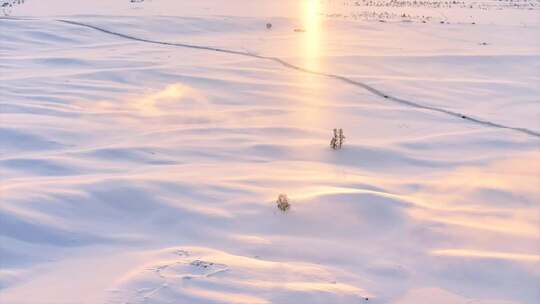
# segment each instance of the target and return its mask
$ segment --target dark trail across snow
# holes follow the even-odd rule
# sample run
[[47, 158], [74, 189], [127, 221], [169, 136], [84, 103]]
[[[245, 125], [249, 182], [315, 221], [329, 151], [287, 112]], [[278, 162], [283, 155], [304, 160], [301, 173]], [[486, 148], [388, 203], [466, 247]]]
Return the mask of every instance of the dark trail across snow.
[[437, 112], [451, 116], [470, 122], [488, 127], [506, 129], [522, 133], [539, 138], [540, 138], [540, 132], [535, 131], [525, 128], [508, 126], [494, 122], [472, 117], [466, 114], [452, 111], [437, 107], [425, 105], [412, 101], [393, 96], [377, 89], [365, 83], [343, 76], [334, 74], [311, 70], [289, 63], [277, 57], [259, 55], [243, 51], [239, 51], [200, 45], [189, 44], [185, 43], [176, 43], [146, 39], [116, 32], [92, 25], [74, 21], [59, 19], [55, 21], [77, 26], [81, 26], [126, 39], [147, 43], [203, 50], [250, 57], [258, 59], [274, 61], [287, 68], [306, 73], [335, 79], [364, 89], [377, 96], [393, 102], [415, 108]]

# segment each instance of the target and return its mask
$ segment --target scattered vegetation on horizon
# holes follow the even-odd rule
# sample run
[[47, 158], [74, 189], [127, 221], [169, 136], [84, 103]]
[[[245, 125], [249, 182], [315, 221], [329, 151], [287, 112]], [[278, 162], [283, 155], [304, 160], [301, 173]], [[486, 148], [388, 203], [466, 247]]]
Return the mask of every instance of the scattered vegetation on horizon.
[[2, 11], [4, 15], [5, 16], [9, 16], [11, 13], [14, 7], [18, 5], [24, 4], [25, 1], [23, 0], [2, 0], [0, 3], [1, 3]]
[[[437, 13], [439, 9], [458, 9], [484, 11], [509, 9], [518, 10], [536, 10], [540, 9], [540, 0], [485, 0], [481, 1], [467, 0], [344, 0], [339, 6], [349, 7], [346, 14], [342, 10], [321, 12], [322, 15], [328, 18], [334, 18], [365, 21], [394, 22], [418, 22], [423, 23], [444, 21], [447, 22], [448, 18], [442, 13]], [[411, 13], [413, 8], [429, 9], [432, 10], [432, 15], [425, 10], [418, 14]]]

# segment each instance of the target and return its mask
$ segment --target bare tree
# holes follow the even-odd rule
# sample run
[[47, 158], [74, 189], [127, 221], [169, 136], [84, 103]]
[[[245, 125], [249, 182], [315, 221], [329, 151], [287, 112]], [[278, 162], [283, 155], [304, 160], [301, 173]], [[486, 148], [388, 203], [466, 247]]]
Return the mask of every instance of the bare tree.
[[338, 132], [338, 144], [339, 148], [342, 148], [343, 144], [344, 144], [345, 138], [343, 131], [344, 130], [340, 128]]

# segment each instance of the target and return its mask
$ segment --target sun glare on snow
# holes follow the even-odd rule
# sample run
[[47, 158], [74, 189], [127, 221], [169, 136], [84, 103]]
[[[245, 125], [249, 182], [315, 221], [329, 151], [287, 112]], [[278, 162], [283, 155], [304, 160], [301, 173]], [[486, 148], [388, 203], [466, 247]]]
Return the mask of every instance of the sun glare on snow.
[[321, 19], [320, 15], [321, 5], [319, 0], [303, 0], [302, 7], [302, 25], [305, 32], [303, 33], [302, 50], [302, 55], [305, 59], [304, 65], [310, 69], [319, 69], [320, 67], [321, 46], [322, 34]]

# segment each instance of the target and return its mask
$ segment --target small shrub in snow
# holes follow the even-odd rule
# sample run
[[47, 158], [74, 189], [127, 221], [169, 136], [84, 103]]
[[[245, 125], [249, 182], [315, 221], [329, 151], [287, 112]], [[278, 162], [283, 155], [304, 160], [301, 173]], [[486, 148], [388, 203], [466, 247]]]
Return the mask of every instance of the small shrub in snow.
[[283, 194], [280, 194], [278, 197], [277, 201], [276, 201], [278, 209], [279, 209], [284, 212], [288, 211], [290, 208], [290, 204], [287, 195]]
[[342, 129], [341, 128], [339, 129], [333, 129], [333, 137], [331, 140], [330, 145], [333, 150], [341, 149], [344, 143], [346, 137], [345, 137]]

